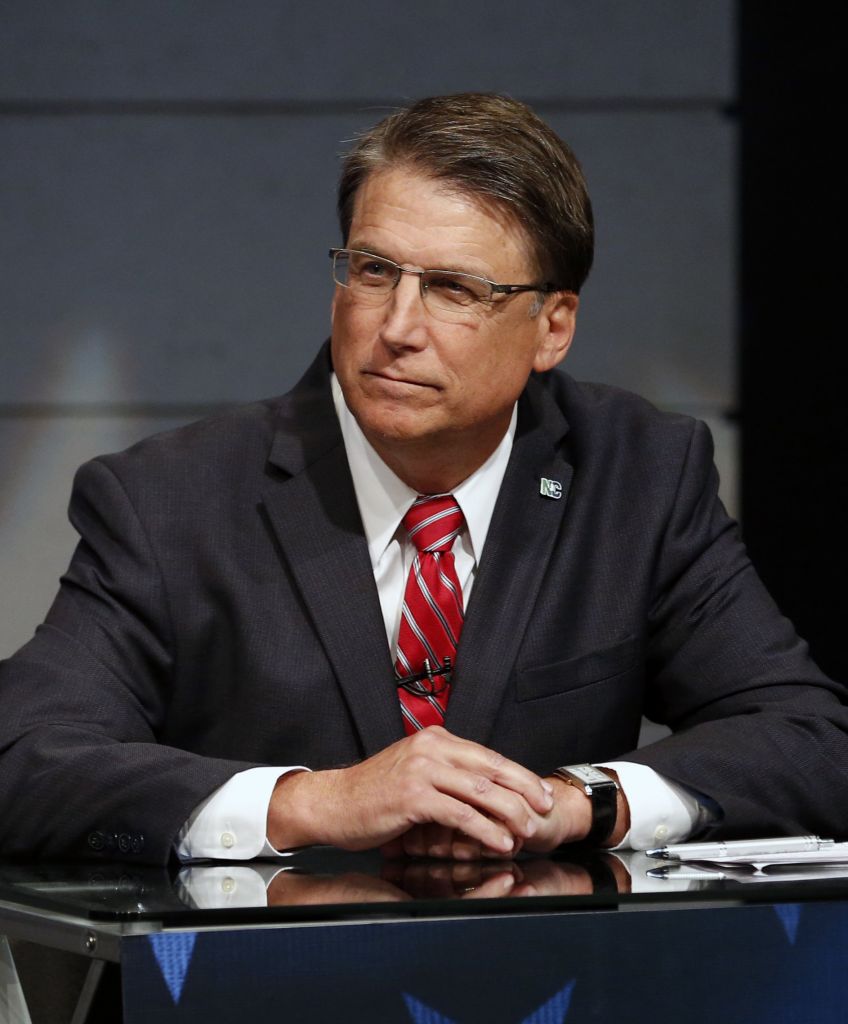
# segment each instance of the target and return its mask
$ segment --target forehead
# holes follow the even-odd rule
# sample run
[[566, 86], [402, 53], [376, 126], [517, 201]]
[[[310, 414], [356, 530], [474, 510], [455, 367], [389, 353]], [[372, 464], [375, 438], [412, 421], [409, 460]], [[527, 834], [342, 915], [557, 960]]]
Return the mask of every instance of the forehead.
[[463, 190], [450, 182], [437, 179], [416, 168], [394, 167], [371, 172], [355, 196], [348, 246], [370, 248], [397, 261], [444, 268], [450, 266], [488, 275], [497, 270], [527, 271], [532, 265], [531, 247], [527, 234], [512, 213], [490, 198]]

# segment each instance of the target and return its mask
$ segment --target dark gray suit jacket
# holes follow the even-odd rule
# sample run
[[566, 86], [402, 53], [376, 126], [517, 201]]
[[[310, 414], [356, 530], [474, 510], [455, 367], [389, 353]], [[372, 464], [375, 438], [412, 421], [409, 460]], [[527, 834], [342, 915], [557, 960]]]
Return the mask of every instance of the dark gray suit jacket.
[[[325, 348], [293, 392], [140, 443], [126, 452], [94, 460], [78, 471], [70, 513], [82, 539], [53, 606], [35, 638], [0, 670], [0, 853], [43, 857], [122, 856], [164, 862], [179, 827], [203, 798], [239, 770], [259, 764], [346, 765], [371, 754], [404, 735], [380, 607], [328, 381], [329, 357]], [[848, 720], [842, 687], [823, 678], [754, 575], [734, 525], [720, 506], [708, 430], [689, 418], [662, 414], [634, 395], [555, 374], [531, 378], [519, 404], [517, 437], [494, 514], [461, 637], [447, 727], [544, 773], [560, 764], [627, 756], [712, 797], [723, 810], [722, 834], [792, 831], [845, 832], [848, 801]], [[673, 727], [676, 735], [634, 753], [642, 712]], [[563, 485], [559, 500], [540, 494], [543, 476]]]

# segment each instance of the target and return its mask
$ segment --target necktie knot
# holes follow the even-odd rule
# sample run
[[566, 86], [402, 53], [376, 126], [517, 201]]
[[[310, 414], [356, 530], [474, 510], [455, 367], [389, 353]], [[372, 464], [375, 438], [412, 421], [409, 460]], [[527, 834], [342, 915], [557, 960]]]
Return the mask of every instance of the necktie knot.
[[463, 514], [453, 495], [448, 494], [429, 496], [419, 496], [403, 518], [402, 523], [416, 549], [420, 552], [444, 552], [450, 550], [454, 540], [461, 530], [464, 519]]

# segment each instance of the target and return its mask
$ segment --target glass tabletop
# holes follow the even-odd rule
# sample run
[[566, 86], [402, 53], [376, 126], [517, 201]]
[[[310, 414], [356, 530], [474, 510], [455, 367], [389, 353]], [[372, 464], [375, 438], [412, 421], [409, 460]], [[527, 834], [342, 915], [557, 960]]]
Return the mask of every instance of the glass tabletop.
[[122, 863], [0, 863], [0, 904], [45, 911], [101, 922], [159, 921], [166, 928], [281, 920], [298, 921], [358, 918], [452, 916], [649, 907], [658, 903], [685, 905], [701, 901], [754, 903], [848, 898], [848, 871], [844, 865], [801, 872], [788, 866], [765, 874], [737, 868], [729, 878], [722, 872], [699, 865], [668, 866], [638, 853], [582, 853], [573, 849], [556, 856], [508, 861], [457, 862], [430, 860], [385, 860], [376, 852], [353, 854], [327, 848], [312, 848], [273, 861], [235, 862], [197, 862], [164, 868]]

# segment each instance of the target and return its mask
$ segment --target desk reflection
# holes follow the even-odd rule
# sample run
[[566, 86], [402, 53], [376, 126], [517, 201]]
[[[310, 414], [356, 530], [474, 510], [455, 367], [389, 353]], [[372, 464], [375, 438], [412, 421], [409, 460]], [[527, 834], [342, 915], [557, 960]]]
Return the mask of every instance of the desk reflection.
[[[335, 905], [371, 903], [397, 903], [414, 900], [521, 898], [624, 894], [658, 888], [645, 874], [648, 867], [656, 864], [638, 853], [592, 853], [571, 860], [562, 858], [523, 858], [513, 861], [384, 860], [364, 870], [322, 870], [322, 866], [308, 867], [297, 861], [260, 861], [248, 863], [193, 864], [182, 867], [176, 879], [176, 892], [185, 904], [199, 909]], [[698, 889], [702, 884], [692, 880], [664, 883], [665, 891]]]

